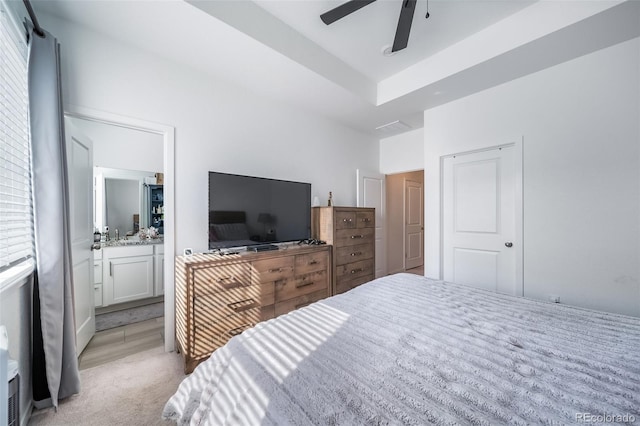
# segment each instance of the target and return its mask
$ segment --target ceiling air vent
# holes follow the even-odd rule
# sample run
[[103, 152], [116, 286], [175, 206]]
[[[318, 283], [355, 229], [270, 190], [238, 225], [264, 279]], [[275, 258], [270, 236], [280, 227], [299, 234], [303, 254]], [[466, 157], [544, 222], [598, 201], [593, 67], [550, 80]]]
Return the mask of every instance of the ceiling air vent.
[[394, 134], [404, 132], [411, 129], [411, 126], [399, 120], [398, 120], [376, 127], [376, 129], [379, 133], [386, 134]]

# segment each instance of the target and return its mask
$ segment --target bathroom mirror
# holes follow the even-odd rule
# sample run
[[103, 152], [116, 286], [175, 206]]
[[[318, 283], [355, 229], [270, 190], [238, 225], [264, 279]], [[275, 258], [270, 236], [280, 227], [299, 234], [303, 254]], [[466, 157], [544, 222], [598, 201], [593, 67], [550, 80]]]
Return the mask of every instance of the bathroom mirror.
[[118, 169], [101, 167], [94, 167], [95, 195], [94, 199], [95, 225], [102, 233], [107, 225], [109, 228], [110, 235], [113, 239], [117, 228], [121, 237], [135, 234], [139, 229], [148, 227], [148, 215], [143, 213], [148, 209], [148, 202], [145, 195], [145, 185], [156, 184], [155, 172]]

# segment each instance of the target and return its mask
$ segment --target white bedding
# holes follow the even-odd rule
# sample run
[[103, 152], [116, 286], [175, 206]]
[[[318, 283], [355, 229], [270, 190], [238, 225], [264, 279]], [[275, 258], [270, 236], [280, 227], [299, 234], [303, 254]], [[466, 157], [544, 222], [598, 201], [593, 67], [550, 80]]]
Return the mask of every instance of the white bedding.
[[351, 425], [356, 424], [564, 424], [604, 415], [610, 420], [640, 420], [640, 319], [505, 296], [408, 274], [398, 274], [373, 281], [344, 294], [329, 298], [259, 325], [234, 338], [202, 364], [182, 384], [165, 406], [163, 417], [174, 419], [180, 424], [211, 425], [236, 424], [294, 425], [309, 424]]

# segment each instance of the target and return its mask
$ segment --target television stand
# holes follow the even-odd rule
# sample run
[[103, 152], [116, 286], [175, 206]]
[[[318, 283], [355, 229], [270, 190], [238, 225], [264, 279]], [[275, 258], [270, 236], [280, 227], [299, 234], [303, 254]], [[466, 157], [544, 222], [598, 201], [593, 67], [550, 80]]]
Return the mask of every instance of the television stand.
[[258, 252], [263, 251], [278, 250], [278, 246], [271, 244], [262, 244], [260, 245], [256, 245], [247, 247], [247, 250]]
[[184, 360], [184, 371], [188, 374], [215, 350], [237, 334], [258, 323], [289, 312], [329, 296], [331, 289], [331, 247], [327, 245], [317, 246], [291, 246], [286, 249], [261, 252], [243, 252], [237, 255], [197, 254], [176, 257], [176, 329], [175, 338]]

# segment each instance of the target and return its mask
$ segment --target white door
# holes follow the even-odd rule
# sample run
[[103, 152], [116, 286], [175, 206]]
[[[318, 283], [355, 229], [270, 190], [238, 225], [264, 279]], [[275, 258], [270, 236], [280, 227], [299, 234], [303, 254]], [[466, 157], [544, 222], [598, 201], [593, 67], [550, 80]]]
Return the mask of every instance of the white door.
[[470, 285], [497, 292], [522, 296], [522, 284], [517, 275], [517, 257], [521, 250], [520, 241], [516, 241], [516, 193], [517, 185], [514, 146], [510, 146], [479, 152], [457, 155], [445, 158], [443, 164], [443, 279], [447, 281]]
[[377, 278], [386, 274], [386, 263], [385, 238], [384, 234], [386, 217], [385, 214], [385, 176], [382, 174], [358, 169], [356, 172], [357, 178], [357, 207], [370, 207], [375, 208], [375, 277]]
[[404, 214], [405, 216], [405, 270], [415, 268], [423, 265], [424, 261], [423, 249], [424, 241], [424, 231], [423, 220], [424, 216], [423, 209], [423, 188], [422, 183], [405, 179], [404, 182], [405, 206]]
[[94, 280], [94, 262], [91, 248], [93, 243], [93, 152], [91, 140], [79, 133], [69, 119], [65, 118], [65, 126], [68, 170], [70, 209], [70, 233], [72, 249], [72, 269], [74, 289], [74, 306], [76, 333], [76, 348], [77, 356], [81, 353], [95, 333]]

